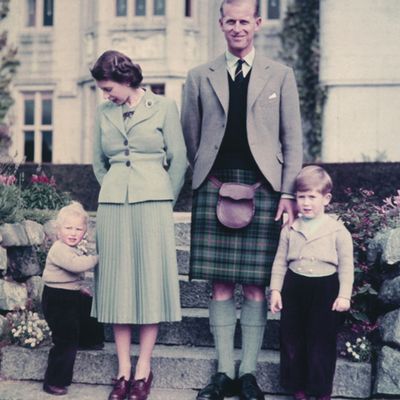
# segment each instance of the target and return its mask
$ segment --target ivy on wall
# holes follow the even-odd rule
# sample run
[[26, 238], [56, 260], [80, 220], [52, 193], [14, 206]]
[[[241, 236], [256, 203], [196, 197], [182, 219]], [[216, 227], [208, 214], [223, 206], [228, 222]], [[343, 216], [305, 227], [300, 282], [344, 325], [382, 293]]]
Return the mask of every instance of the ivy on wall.
[[[11, 96], [9, 85], [13, 76], [16, 72], [16, 69], [19, 64], [16, 58], [17, 49], [7, 45], [7, 32], [4, 31], [0, 33], [0, 159], [2, 160], [8, 157], [8, 149], [11, 144], [11, 138], [10, 138], [8, 126], [3, 122], [8, 110], [12, 105], [14, 101]], [[9, 0], [0, 0], [0, 22], [6, 17], [9, 11]]]
[[320, 0], [291, 0], [288, 5], [286, 16], [283, 21], [283, 25], [281, 34], [282, 50], [281, 58], [289, 65], [293, 67], [296, 77], [299, 91], [301, 112], [302, 113], [305, 150], [305, 161], [315, 161], [319, 159], [321, 155], [322, 133], [322, 118], [323, 106], [325, 98], [325, 88], [320, 85], [319, 80], [319, 62], [320, 58], [319, 35], [319, 29]]

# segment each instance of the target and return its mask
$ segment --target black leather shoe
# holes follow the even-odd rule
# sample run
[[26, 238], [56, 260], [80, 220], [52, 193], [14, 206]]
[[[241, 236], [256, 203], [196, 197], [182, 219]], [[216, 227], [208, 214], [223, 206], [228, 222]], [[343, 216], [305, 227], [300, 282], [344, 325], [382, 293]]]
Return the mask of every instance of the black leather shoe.
[[43, 390], [47, 393], [58, 396], [61, 396], [67, 394], [67, 389], [66, 387], [62, 387], [51, 385], [44, 383], [43, 388]]
[[240, 400], [264, 400], [264, 395], [257, 383], [255, 376], [253, 374], [247, 373], [242, 376], [238, 379], [239, 389], [239, 396]]
[[199, 392], [196, 398], [198, 400], [222, 400], [226, 397], [231, 397], [237, 394], [237, 382], [229, 377], [224, 373], [219, 372], [212, 376], [211, 383], [201, 390]]

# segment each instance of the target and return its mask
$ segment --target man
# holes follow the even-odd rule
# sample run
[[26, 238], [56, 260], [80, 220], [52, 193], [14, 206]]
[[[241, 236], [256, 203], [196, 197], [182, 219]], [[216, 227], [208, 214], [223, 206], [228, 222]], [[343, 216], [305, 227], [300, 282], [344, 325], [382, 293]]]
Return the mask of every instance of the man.
[[[271, 267], [277, 247], [283, 212], [287, 213], [288, 224], [294, 220], [293, 182], [302, 165], [302, 135], [297, 88], [292, 70], [256, 53], [253, 44], [255, 32], [259, 30], [261, 21], [256, 0], [225, 0], [221, 3], [219, 24], [227, 42], [227, 51], [212, 62], [195, 68], [189, 72], [185, 86], [182, 113], [182, 121], [189, 161], [193, 171], [193, 194], [190, 279], [209, 279], [212, 283], [212, 299], [210, 303], [210, 327], [213, 334], [218, 360], [218, 371], [211, 379], [211, 383], [198, 393], [197, 400], [218, 400], [238, 394], [242, 400], [265, 399], [255, 379], [257, 360], [263, 337], [267, 314], [265, 288], [269, 283]], [[228, 229], [216, 219], [215, 209], [218, 199], [218, 189], [210, 175], [223, 182], [239, 182], [245, 184], [262, 183], [255, 196], [255, 214], [250, 224], [243, 229]], [[233, 349], [236, 314], [234, 295], [235, 283], [242, 284], [244, 296], [240, 319], [242, 335], [242, 359], [236, 380]]]

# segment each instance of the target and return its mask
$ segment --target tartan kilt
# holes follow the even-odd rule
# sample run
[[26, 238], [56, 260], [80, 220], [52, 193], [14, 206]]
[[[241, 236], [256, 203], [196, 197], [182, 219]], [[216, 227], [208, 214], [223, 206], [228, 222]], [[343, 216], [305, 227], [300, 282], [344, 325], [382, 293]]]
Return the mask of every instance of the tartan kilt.
[[216, 211], [219, 189], [212, 184], [208, 179], [194, 192], [193, 199], [191, 229], [190, 279], [203, 279], [213, 281], [226, 282], [264, 286], [269, 285], [271, 270], [278, 244], [281, 227], [281, 221], [274, 221], [277, 208], [280, 197], [280, 193], [273, 190], [267, 181], [256, 172], [246, 170], [231, 169], [214, 171], [213, 175], [223, 182], [238, 182], [246, 184], [252, 184], [262, 180], [264, 184], [256, 190], [255, 199], [255, 216], [249, 225], [241, 229], [231, 229], [224, 226], [217, 220]]

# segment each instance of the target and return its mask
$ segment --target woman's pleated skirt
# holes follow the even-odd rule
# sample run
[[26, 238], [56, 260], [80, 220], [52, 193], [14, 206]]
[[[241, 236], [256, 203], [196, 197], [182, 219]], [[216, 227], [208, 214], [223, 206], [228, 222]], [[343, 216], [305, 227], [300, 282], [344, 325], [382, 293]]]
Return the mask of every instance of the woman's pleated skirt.
[[176, 256], [174, 228], [172, 205], [170, 201], [150, 201], [141, 203], [127, 204], [99, 204], [96, 221], [97, 243], [99, 258], [99, 264], [95, 271], [95, 291], [92, 309], [92, 315], [102, 323], [135, 324], [147, 324], [165, 321], [177, 321], [181, 320], [178, 274]]

